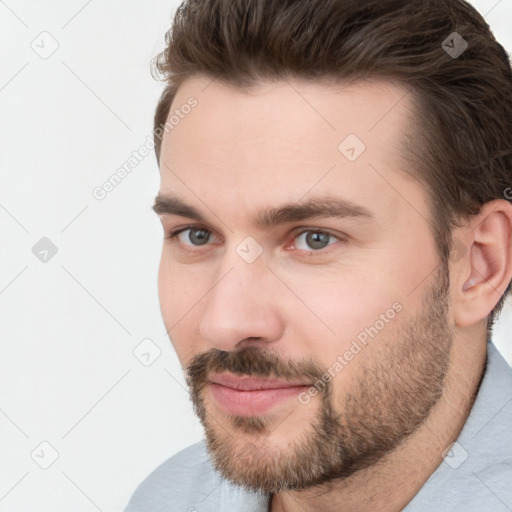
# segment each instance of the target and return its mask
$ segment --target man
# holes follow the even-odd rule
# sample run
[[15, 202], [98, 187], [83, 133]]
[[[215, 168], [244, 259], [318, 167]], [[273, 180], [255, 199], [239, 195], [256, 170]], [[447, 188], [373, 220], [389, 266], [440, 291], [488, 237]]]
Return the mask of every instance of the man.
[[159, 278], [162, 315], [187, 378], [194, 408], [205, 429], [205, 440], [173, 456], [141, 484], [126, 511], [466, 511], [512, 511], [512, 371], [491, 342], [492, 325], [510, 289], [512, 274], [512, 208], [505, 191], [512, 185], [512, 76], [510, 61], [480, 15], [463, 0], [196, 0], [182, 3], [156, 68], [168, 82], [155, 115], [155, 139], [162, 184], [154, 206], [165, 232]]

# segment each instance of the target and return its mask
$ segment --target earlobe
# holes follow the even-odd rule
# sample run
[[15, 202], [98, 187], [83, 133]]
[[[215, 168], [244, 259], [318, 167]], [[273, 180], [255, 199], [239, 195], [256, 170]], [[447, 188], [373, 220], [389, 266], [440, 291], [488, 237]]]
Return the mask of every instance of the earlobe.
[[464, 257], [456, 265], [461, 265], [462, 285], [456, 296], [454, 307], [455, 321], [458, 326], [463, 327], [471, 326], [486, 318], [493, 309], [506, 289], [512, 277], [512, 205], [504, 200], [495, 200], [484, 205], [480, 213], [472, 219], [465, 229], [466, 233], [465, 239], [469, 249]]

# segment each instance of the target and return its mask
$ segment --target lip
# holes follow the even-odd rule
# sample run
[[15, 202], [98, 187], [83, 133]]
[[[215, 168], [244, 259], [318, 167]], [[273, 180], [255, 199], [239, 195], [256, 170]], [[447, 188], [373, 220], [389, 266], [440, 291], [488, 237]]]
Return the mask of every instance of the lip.
[[272, 379], [244, 376], [237, 376], [227, 373], [210, 375], [208, 385], [212, 395], [219, 408], [228, 414], [240, 416], [254, 416], [263, 414], [285, 400], [295, 397], [301, 392], [308, 388], [311, 384], [298, 381], [293, 382], [277, 379]]
[[209, 380], [214, 383], [218, 384], [238, 390], [249, 391], [286, 388], [300, 386], [309, 386], [310, 383], [299, 381], [288, 381], [280, 379], [274, 379], [246, 376], [239, 376], [228, 373], [223, 373], [221, 374], [214, 374], [209, 377]]

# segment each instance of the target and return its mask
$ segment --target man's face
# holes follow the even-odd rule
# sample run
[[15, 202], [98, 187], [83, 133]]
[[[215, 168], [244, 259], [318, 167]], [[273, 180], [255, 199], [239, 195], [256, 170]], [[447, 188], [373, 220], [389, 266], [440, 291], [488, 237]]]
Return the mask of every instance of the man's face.
[[[323, 84], [302, 81], [266, 83], [249, 93], [197, 77], [181, 85], [170, 112], [180, 109], [179, 122], [164, 136], [160, 162], [162, 184], [157, 203], [165, 233], [159, 277], [161, 307], [166, 327], [187, 376], [195, 409], [205, 428], [207, 444], [216, 467], [228, 478], [240, 484], [270, 492], [304, 488], [348, 475], [372, 464], [394, 448], [423, 421], [441, 395], [453, 334], [449, 314], [449, 281], [446, 268], [439, 264], [437, 249], [427, 221], [430, 217], [425, 190], [406, 174], [398, 151], [412, 105], [405, 89], [388, 82], [359, 82], [335, 88]], [[180, 110], [193, 96], [198, 105]]]

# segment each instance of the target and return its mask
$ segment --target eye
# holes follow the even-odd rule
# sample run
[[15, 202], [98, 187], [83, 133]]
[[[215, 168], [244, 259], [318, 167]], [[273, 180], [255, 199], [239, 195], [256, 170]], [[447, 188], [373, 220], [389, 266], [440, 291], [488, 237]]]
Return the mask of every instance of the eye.
[[180, 243], [184, 245], [193, 246], [201, 246], [207, 244], [213, 236], [209, 230], [199, 227], [190, 227], [188, 228], [184, 228], [171, 233], [167, 238], [176, 239]]
[[312, 251], [318, 251], [332, 245], [340, 240], [340, 238], [327, 232], [316, 230], [308, 230], [310, 231], [305, 231], [296, 236], [294, 246], [297, 249], [311, 252]]

